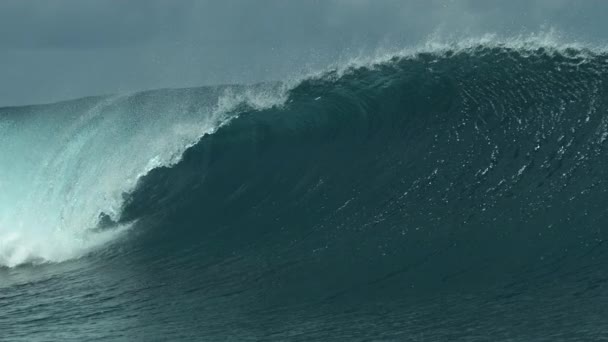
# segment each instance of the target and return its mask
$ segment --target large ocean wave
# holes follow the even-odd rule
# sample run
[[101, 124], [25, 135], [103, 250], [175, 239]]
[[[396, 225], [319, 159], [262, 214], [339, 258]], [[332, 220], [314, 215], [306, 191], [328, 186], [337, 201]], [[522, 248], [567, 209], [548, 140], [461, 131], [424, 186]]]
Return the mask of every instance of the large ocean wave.
[[[441, 224], [441, 235], [452, 234], [456, 226], [493, 226], [492, 221], [515, 221], [547, 216], [547, 210], [569, 215], [567, 198], [585, 198], [601, 190], [584, 172], [600, 161], [606, 133], [603, 100], [606, 55], [600, 50], [571, 44], [563, 46], [547, 35], [503, 40], [491, 36], [448, 44], [431, 41], [421, 47], [348, 61], [331, 70], [288, 83], [152, 91], [130, 95], [89, 98], [49, 105], [0, 109], [0, 204], [0, 266], [62, 261], [78, 257], [114, 239], [137, 220], [185, 203], [173, 198], [161, 200], [151, 194], [150, 189], [174, 196], [195, 190], [210, 193], [205, 175], [219, 172], [220, 167], [193, 167], [179, 177], [170, 175], [184, 169], [191, 158], [210, 161], [215, 153], [236, 163], [219, 174], [236, 174], [220, 182], [238, 185], [240, 197], [249, 194], [249, 188], [267, 188], [271, 197], [282, 195], [271, 191], [279, 175], [286, 186], [299, 186], [303, 192], [314, 188], [329, 196], [328, 179], [335, 172], [354, 183], [333, 186], [342, 192], [326, 210], [344, 215], [334, 226], [367, 226], [346, 214], [351, 208], [368, 220], [391, 217], [403, 232]], [[266, 139], [272, 139], [270, 146], [285, 148], [299, 139], [307, 143], [268, 157], [267, 164], [252, 149]], [[301, 211], [320, 205], [290, 198], [283, 210]], [[197, 204], [203, 212], [227, 200], [236, 189], [224, 188], [210, 206]], [[511, 227], [528, 223], [536, 233], [543, 226], [555, 227], [559, 222], [511, 223]], [[200, 150], [227, 135], [224, 149]], [[362, 202], [362, 193], [376, 191], [367, 203]], [[359, 209], [372, 206], [379, 211], [362, 214]], [[281, 171], [279, 167], [296, 168], [303, 174]], [[590, 220], [588, 207], [576, 217]], [[223, 205], [210, 212], [217, 213], [232, 209]], [[247, 174], [238, 174], [250, 166], [247, 162], [256, 164]], [[505, 217], [505, 208], [521, 210]], [[383, 173], [386, 184], [373, 183]], [[162, 186], [151, 180], [163, 174]], [[97, 229], [101, 226], [116, 226], [121, 229]], [[238, 161], [244, 154], [253, 160]], [[189, 157], [180, 163], [184, 151]], [[476, 217], [473, 223], [463, 217]]]
[[13, 290], [0, 298], [0, 306], [10, 308], [11, 324], [0, 322], [6, 335], [17, 338], [24, 331], [57, 340], [62, 335], [28, 323], [32, 310], [44, 312], [36, 320], [65, 324], [74, 336], [94, 336], [99, 321], [108, 337], [171, 339], [177, 330], [182, 339], [288, 340], [333, 339], [344, 340], [457, 340], [473, 334], [508, 340], [596, 339], [602, 336], [608, 251], [605, 244], [608, 204], [608, 54], [601, 49], [576, 45], [562, 45], [542, 36], [504, 40], [491, 37], [452, 44], [429, 43], [421, 47], [343, 63], [327, 71], [284, 83], [160, 90], [127, 95], [88, 98], [54, 104], [0, 109], [0, 288]]

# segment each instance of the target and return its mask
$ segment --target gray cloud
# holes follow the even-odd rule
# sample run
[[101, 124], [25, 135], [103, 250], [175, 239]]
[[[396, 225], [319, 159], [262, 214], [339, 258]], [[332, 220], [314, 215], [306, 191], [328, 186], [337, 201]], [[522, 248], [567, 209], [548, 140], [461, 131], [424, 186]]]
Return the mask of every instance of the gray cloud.
[[597, 0], [578, 1], [572, 0], [413, 0], [409, 1], [377, 0], [261, 0], [257, 1], [239, 0], [211, 1], [179, 0], [110, 0], [104, 1], [82, 0], [3, 0], [0, 6], [0, 106], [53, 101], [95, 94], [123, 92], [162, 87], [179, 87], [221, 83], [248, 82], [283, 78], [306, 69], [319, 68], [344, 56], [369, 52], [379, 47], [403, 47], [421, 41], [434, 32], [464, 36], [495, 32], [507, 35], [538, 31], [553, 26], [570, 38], [602, 43], [608, 28], [602, 15], [608, 8], [608, 2]]

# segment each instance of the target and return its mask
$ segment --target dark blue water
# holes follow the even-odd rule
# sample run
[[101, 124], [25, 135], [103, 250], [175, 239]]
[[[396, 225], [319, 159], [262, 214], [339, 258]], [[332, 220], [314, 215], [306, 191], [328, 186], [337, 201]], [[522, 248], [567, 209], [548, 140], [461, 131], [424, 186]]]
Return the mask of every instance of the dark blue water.
[[[289, 89], [280, 103], [257, 107], [247, 100], [229, 108], [226, 121], [187, 149], [178, 162], [161, 164], [140, 178], [133, 190], [124, 191], [121, 213], [101, 212], [95, 231], [101, 234], [128, 226], [125, 232], [76, 258], [53, 264], [38, 256], [0, 270], [0, 341], [78, 340], [312, 341], [590, 341], [608, 339], [608, 249], [606, 243], [608, 220], [608, 55], [587, 50], [476, 45], [469, 49], [418, 54], [307, 79]], [[153, 111], [171, 98], [171, 109], [181, 102], [188, 118], [198, 115], [202, 99], [218, 97], [216, 88], [155, 91], [127, 99], [129, 112]], [[102, 100], [90, 99], [56, 105], [76, 116]], [[14, 118], [43, 108], [4, 109], [5, 116]]]

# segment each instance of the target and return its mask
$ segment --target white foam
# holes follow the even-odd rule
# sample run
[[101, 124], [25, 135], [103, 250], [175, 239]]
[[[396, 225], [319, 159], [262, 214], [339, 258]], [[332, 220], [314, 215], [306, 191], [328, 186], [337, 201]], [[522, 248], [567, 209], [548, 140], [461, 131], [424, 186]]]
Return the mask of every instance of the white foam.
[[0, 265], [8, 267], [13, 267], [24, 264], [38, 264], [50, 262], [61, 262], [79, 257], [113, 240], [126, 230], [129, 226], [123, 226], [112, 230], [93, 232], [83, 230], [79, 232], [58, 230], [52, 230], [46, 235], [41, 235], [26, 231], [14, 231], [0, 235]]

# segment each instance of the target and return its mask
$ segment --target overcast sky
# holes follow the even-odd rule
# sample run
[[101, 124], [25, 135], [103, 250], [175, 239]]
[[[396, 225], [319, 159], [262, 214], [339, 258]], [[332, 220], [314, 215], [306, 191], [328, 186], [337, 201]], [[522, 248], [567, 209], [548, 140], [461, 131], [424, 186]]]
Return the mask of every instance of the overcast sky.
[[215, 0], [1, 0], [0, 5], [0, 106], [49, 102], [91, 95], [128, 92], [147, 89], [248, 82], [282, 79], [307, 70], [320, 68], [341, 58], [367, 53], [378, 48], [401, 48], [423, 41], [432, 33], [457, 35], [462, 37], [493, 33], [507, 35], [540, 32], [551, 27], [572, 40], [582, 40], [604, 44], [608, 30], [608, 0], [420, 0]]

